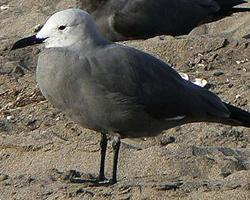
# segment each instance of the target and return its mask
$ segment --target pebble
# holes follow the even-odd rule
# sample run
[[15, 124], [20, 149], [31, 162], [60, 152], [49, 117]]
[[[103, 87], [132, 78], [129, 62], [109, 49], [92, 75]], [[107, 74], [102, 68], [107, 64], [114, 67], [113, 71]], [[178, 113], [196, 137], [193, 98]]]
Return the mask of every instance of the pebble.
[[174, 138], [176, 137], [170, 136], [163, 136], [160, 138], [160, 142], [162, 146], [165, 146], [171, 143], [174, 143], [176, 139]]
[[196, 79], [192, 82], [195, 84], [201, 87], [205, 87], [208, 83], [205, 79], [198, 78], [194, 78]]
[[205, 65], [202, 63], [197, 64], [198, 67], [202, 67], [205, 68]]
[[234, 97], [237, 99], [241, 98], [241, 96], [242, 95], [238, 94]]
[[35, 25], [32, 29], [32, 32], [36, 33], [37, 32], [42, 28], [42, 25], [40, 24]]
[[40, 124], [40, 121], [39, 123], [38, 119], [33, 118], [29, 118], [26, 123], [25, 125], [31, 129], [29, 130], [34, 130], [38, 128], [39, 128]]
[[247, 58], [242, 60], [238, 60], [237, 59], [236, 64], [240, 65], [238, 64], [242, 64], [248, 62], [249, 60]]
[[4, 120], [0, 119], [0, 133], [1, 131], [5, 132], [9, 132], [10, 131], [9, 122], [6, 120]]
[[231, 88], [235, 85], [233, 83], [229, 83], [228, 87]]
[[8, 116], [7, 115], [6, 119], [9, 120], [9, 121], [14, 119], [14, 116], [12, 115]]
[[159, 190], [174, 190], [178, 189], [182, 184], [183, 186], [183, 183], [178, 181], [179, 182], [174, 182], [161, 184], [158, 186], [155, 187]]
[[0, 174], [0, 182], [7, 180], [9, 178], [8, 175]]
[[8, 10], [9, 9], [9, 5], [2, 5], [1, 7], [0, 5], [0, 10], [4, 11], [2, 10]]
[[223, 72], [217, 71], [219, 72], [214, 72], [214, 74], [212, 75], [216, 76], [220, 76], [224, 74]]

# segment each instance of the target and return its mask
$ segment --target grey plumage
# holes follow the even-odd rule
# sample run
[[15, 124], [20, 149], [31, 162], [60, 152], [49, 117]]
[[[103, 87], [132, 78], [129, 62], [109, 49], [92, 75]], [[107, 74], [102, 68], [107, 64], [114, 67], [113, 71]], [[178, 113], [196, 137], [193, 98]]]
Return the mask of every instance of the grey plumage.
[[[44, 95], [57, 107], [64, 111], [72, 118], [83, 126], [99, 131], [119, 133], [123, 137], [131, 137], [154, 136], [163, 130], [188, 122], [220, 120], [229, 116], [229, 111], [219, 99], [214, 94], [183, 79], [171, 67], [159, 60], [147, 54], [131, 48], [110, 43], [102, 44], [93, 48], [86, 53], [84, 51], [72, 52], [67, 49], [46, 49], [39, 57], [37, 71], [37, 81]], [[183, 120], [166, 121], [167, 118], [173, 118], [178, 116], [185, 116]]]
[[[76, 9], [70, 9], [54, 14], [46, 23], [37, 35], [37, 41], [32, 37], [21, 40], [14, 45], [13, 49], [37, 43], [44, 40], [46, 49], [39, 55], [36, 75], [38, 84], [45, 97], [54, 105], [82, 126], [102, 133], [100, 180], [104, 180], [104, 166], [106, 147], [106, 133], [124, 138], [128, 137], [132, 138], [149, 137], [159, 134], [164, 130], [180, 125], [193, 122], [215, 122], [233, 125], [240, 125], [250, 127], [250, 113], [222, 102], [216, 95], [203, 88], [183, 79], [175, 70], [161, 60], [139, 50], [110, 42], [100, 35], [90, 16], [83, 11]], [[119, 145], [119, 138], [114, 146], [115, 151], [113, 175], [113, 182], [116, 182], [116, 174]], [[65, 26], [65, 30], [61, 30], [60, 26]]]
[[250, 8], [235, 8], [234, 6], [247, 2], [243, 0], [78, 0], [77, 2], [78, 7], [85, 9], [93, 16], [102, 33], [110, 40], [115, 41], [142, 38], [147, 38], [158, 35], [172, 35], [174, 36], [188, 34], [192, 29], [201, 24], [217, 20], [230, 15], [235, 12], [241, 12], [250, 11]]

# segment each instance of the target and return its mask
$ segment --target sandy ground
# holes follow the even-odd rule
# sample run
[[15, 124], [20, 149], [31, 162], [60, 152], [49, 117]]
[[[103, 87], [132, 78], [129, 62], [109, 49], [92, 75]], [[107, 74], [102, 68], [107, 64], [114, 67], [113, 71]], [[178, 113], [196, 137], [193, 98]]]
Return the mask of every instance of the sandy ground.
[[[82, 182], [84, 178], [97, 175], [99, 162], [99, 144], [100, 134], [80, 127], [68, 119], [43, 98], [35, 82], [35, 71], [37, 56], [41, 47], [31, 47], [11, 52], [9, 50], [14, 41], [31, 33], [36, 25], [43, 22], [46, 18], [57, 10], [74, 6], [75, 2], [58, 0], [53, 1], [31, 0], [8, 0], [0, 2], [0, 6], [9, 5], [8, 9], [0, 11], [0, 121], [0, 200], [14, 199], [19, 200], [42, 199], [146, 199], [250, 199], [250, 130], [242, 127], [233, 127], [217, 124], [200, 123], [187, 125], [168, 130], [157, 138], [123, 141], [121, 149], [118, 177], [118, 183], [112, 186], [97, 186]], [[250, 33], [249, 17], [250, 13], [244, 13], [205, 26], [207, 35], [200, 35], [199, 31], [195, 31], [189, 36], [175, 38], [167, 36], [157, 37], [144, 41], [132, 41], [123, 43], [146, 51], [172, 64], [178, 71], [186, 73], [192, 78], [201, 78], [208, 81], [208, 88], [217, 94], [224, 100], [245, 109], [250, 111], [250, 41], [239, 37]], [[106, 174], [111, 176], [113, 154], [109, 145]], [[245, 33], [239, 27], [244, 28]]]

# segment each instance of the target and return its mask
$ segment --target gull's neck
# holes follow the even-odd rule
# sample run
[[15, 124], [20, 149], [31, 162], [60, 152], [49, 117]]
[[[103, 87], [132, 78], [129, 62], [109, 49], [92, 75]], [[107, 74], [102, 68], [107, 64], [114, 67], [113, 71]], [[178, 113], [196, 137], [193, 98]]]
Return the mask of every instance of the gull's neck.
[[72, 51], [76, 51], [83, 50], [83, 52], [81, 53], [87, 52], [89, 48], [90, 49], [92, 50], [95, 49], [97, 47], [104, 46], [112, 43], [104, 37], [98, 32], [96, 32], [95, 35], [87, 35], [81, 40], [77, 42], [70, 46], [69, 47]]

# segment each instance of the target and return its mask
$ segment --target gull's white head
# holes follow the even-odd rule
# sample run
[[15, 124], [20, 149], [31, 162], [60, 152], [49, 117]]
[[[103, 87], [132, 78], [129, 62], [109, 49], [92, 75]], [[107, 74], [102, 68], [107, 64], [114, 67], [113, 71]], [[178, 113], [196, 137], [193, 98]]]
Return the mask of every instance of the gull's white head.
[[82, 10], [78, 9], [68, 9], [56, 13], [50, 17], [40, 31], [37, 33], [36, 38], [39, 39], [44, 39], [45, 46], [46, 48], [55, 47], [67, 47], [73, 45], [82, 41], [88, 42], [94, 39], [98, 39], [98, 37], [102, 37], [99, 32], [91, 16], [86, 12]]

